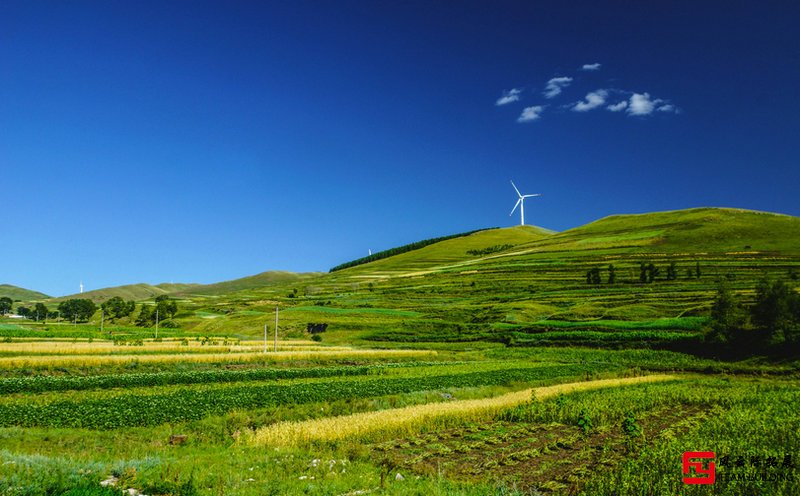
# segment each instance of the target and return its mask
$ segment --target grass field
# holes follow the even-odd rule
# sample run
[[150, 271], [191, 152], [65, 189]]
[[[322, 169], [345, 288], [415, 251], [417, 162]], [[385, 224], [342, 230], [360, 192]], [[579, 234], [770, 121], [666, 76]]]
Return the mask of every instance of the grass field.
[[[196, 358], [209, 356], [193, 345], [173, 360], [157, 362], [158, 370], [114, 369], [104, 355], [82, 355], [94, 363], [63, 363], [39, 369], [9, 368], [0, 382], [0, 494], [63, 494], [80, 487], [80, 494], [113, 494], [131, 487], [146, 494], [345, 494], [363, 490], [388, 494], [527, 494], [534, 490], [546, 494], [603, 494], [621, 487], [619, 494], [636, 494], [643, 485], [674, 493], [682, 492], [680, 456], [684, 450], [710, 450], [727, 455], [728, 466], [719, 468], [716, 493], [793, 494], [798, 488], [796, 468], [782, 468], [785, 454], [797, 453], [800, 436], [795, 428], [798, 397], [796, 364], [730, 363], [725, 374], [708, 367], [718, 362], [667, 351], [489, 347], [481, 350], [398, 355], [358, 350], [337, 350], [337, 359], [298, 360], [271, 352], [252, 362], [237, 361], [243, 353], [229, 353], [210, 364]], [[787, 478], [778, 485], [737, 480], [755, 474], [753, 467], [735, 465], [738, 456], [780, 460], [770, 471]], [[159, 354], [146, 351], [163, 343], [148, 341], [137, 347], [140, 361]], [[102, 489], [100, 481], [114, 480], [114, 490]], [[61, 356], [38, 357], [57, 361]]]
[[[798, 495], [800, 364], [796, 356], [718, 360], [703, 339], [718, 281], [722, 278], [744, 302], [753, 301], [757, 282], [765, 276], [786, 281], [796, 291], [800, 260], [800, 218], [728, 209], [696, 209], [685, 211], [611, 217], [559, 234], [528, 226], [484, 231], [329, 274], [267, 273], [209, 287], [189, 287], [170, 294], [180, 299], [175, 329], [133, 327], [131, 318], [108, 322], [101, 333], [98, 316], [83, 324], [0, 319], [0, 495], [117, 495], [130, 488], [147, 495], [420, 494], [621, 494], [753, 494]], [[713, 488], [682, 482], [682, 453], [713, 450], [717, 473]], [[642, 263], [652, 263], [662, 271], [651, 283], [640, 281]], [[277, 351], [273, 351], [275, 306], [281, 308]], [[306, 326], [325, 323], [328, 329], [312, 341]], [[602, 283], [587, 284], [587, 271], [601, 269]], [[268, 352], [263, 351], [264, 324], [269, 326]], [[671, 262], [676, 265], [676, 278], [664, 277]], [[615, 281], [608, 282], [610, 264], [615, 267]]]

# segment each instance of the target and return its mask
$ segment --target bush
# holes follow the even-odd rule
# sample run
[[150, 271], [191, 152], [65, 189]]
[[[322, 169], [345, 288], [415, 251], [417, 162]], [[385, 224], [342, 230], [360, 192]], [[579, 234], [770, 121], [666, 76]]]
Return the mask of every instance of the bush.
[[792, 356], [800, 354], [800, 295], [780, 280], [772, 282], [764, 278], [759, 284], [756, 290], [756, 302], [746, 310], [722, 281], [712, 307], [710, 329], [706, 336], [706, 341], [718, 345], [721, 349], [740, 355], [749, 355], [764, 351]]

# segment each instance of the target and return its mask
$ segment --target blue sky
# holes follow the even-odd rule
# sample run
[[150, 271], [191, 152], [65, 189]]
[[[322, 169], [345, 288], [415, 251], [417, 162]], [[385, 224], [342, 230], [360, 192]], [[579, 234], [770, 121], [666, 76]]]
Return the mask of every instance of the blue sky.
[[81, 279], [88, 289], [137, 282], [216, 282], [269, 270], [314, 271], [407, 242], [485, 227], [514, 225], [519, 219], [508, 215], [516, 200], [511, 179], [525, 192], [545, 195], [526, 201], [526, 222], [561, 231], [608, 215], [707, 206], [739, 207], [798, 215], [800, 39], [795, 24], [800, 8], [795, 2], [577, 2], [562, 7], [550, 2], [302, 2], [79, 2], [4, 1], [0, 6], [0, 181], [4, 214], [0, 239], [0, 281], [58, 295], [75, 293]]

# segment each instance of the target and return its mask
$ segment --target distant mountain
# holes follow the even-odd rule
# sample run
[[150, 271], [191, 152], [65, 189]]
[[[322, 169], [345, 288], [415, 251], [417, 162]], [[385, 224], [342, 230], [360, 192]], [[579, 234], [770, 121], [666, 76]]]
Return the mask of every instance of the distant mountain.
[[139, 301], [151, 299], [161, 295], [173, 293], [186, 290], [199, 285], [195, 284], [184, 284], [164, 283], [156, 285], [152, 285], [144, 283], [140, 283], [99, 289], [65, 296], [54, 299], [54, 301], [59, 301], [74, 298], [86, 298], [98, 303], [105, 301], [113, 297], [118, 296], [126, 300], [130, 300]]
[[113, 297], [118, 296], [126, 300], [140, 301], [152, 299], [158, 296], [167, 294], [182, 297], [193, 295], [221, 295], [243, 290], [263, 287], [283, 283], [288, 283], [316, 277], [321, 273], [296, 273], [281, 271], [271, 271], [233, 280], [204, 285], [199, 284], [165, 283], [154, 285], [143, 283], [118, 286], [89, 291], [74, 294], [52, 299], [55, 302], [75, 298], [87, 298], [99, 304]]
[[277, 284], [288, 283], [309, 279], [319, 276], [322, 273], [295, 273], [283, 271], [269, 271], [237, 279], [206, 285], [195, 285], [176, 292], [181, 295], [221, 295], [249, 289], [258, 288]]
[[39, 300], [50, 298], [49, 296], [43, 293], [7, 284], [0, 284], [0, 297], [8, 297], [14, 300], [24, 301]]

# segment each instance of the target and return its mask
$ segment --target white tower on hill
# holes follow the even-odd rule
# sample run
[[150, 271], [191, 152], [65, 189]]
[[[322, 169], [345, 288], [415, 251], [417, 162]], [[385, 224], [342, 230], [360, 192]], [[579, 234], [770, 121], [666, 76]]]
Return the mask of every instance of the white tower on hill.
[[520, 208], [520, 225], [525, 225], [524, 216], [524, 199], [530, 197], [542, 196], [539, 194], [534, 194], [522, 195], [518, 189], [512, 181], [511, 182], [512, 186], [518, 195], [518, 199], [511, 212], [508, 216], [512, 216], [518, 205]]

